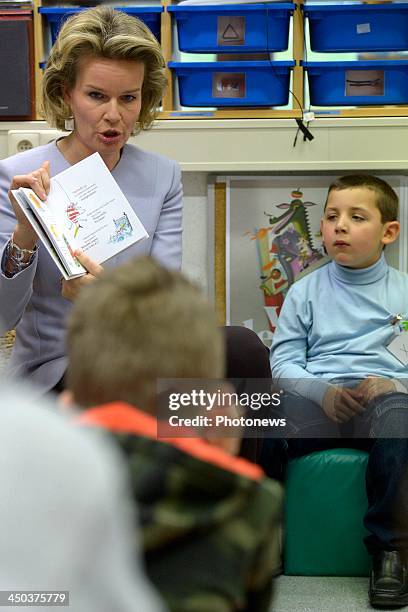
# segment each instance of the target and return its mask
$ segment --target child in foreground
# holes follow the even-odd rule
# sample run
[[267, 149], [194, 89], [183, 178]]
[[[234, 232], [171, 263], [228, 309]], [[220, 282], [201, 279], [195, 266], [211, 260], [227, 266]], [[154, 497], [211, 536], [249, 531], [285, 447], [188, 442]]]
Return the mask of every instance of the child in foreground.
[[237, 452], [237, 441], [232, 438], [210, 442], [199, 438], [160, 439], [157, 435], [156, 404], [156, 383], [158, 378], [185, 378], [220, 379], [224, 374], [224, 343], [214, 312], [200, 292], [177, 272], [167, 270], [150, 258], [142, 258], [100, 275], [90, 288], [84, 288], [74, 306], [68, 333], [68, 386], [77, 405], [84, 408], [79, 422], [108, 430], [125, 453], [131, 474], [134, 499], [137, 504], [141, 521], [147, 574], [161, 593], [170, 609], [175, 612], [239, 611], [260, 612], [269, 610], [274, 569], [273, 548], [276, 544], [276, 527], [279, 522], [282, 497], [280, 485], [266, 478], [259, 467], [230, 453]]
[[[406, 478], [408, 461], [408, 361], [401, 347], [408, 333], [404, 331], [404, 322], [408, 317], [408, 275], [390, 267], [385, 260], [383, 249], [397, 239], [399, 232], [397, 195], [385, 181], [367, 174], [341, 177], [330, 185], [321, 225], [323, 244], [332, 261], [292, 285], [285, 299], [272, 345], [271, 364], [274, 382], [289, 393], [283, 403], [286, 416], [297, 435], [286, 442], [288, 459], [315, 451], [341, 446], [347, 446], [368, 451], [367, 486], [368, 508], [363, 522], [370, 533], [364, 541], [373, 561], [369, 597], [372, 604], [392, 607], [408, 604], [408, 491], [402, 484]], [[396, 514], [406, 517], [406, 521], [396, 520]], [[268, 441], [270, 448], [276, 443]]]

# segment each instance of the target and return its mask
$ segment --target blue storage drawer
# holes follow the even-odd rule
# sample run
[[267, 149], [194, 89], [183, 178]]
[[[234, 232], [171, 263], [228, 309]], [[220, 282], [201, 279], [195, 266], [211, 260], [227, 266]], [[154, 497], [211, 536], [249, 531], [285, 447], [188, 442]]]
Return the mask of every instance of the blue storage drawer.
[[303, 10], [309, 21], [310, 46], [313, 51], [324, 52], [369, 51], [396, 51], [408, 49], [408, 4], [404, 3], [369, 5], [365, 4], [336, 6], [330, 5], [304, 5]]
[[[148, 7], [138, 6], [133, 7], [125, 6], [113, 7], [130, 15], [137, 17], [147, 25], [159, 42], [160, 40], [160, 28], [161, 22], [160, 15], [163, 11], [163, 7], [159, 6]], [[53, 45], [61, 27], [68, 17], [81, 11], [86, 10], [86, 8], [72, 7], [41, 7], [37, 10], [46, 18], [50, 25], [52, 41]]]
[[402, 104], [408, 104], [408, 61], [401, 60], [395, 61], [371, 61], [319, 62], [301, 62], [307, 71], [311, 104], [319, 106], [340, 106]]
[[174, 14], [177, 24], [179, 48], [182, 51], [199, 53], [218, 52], [238, 53], [268, 51], [279, 51], [288, 49], [288, 41], [290, 17], [296, 7], [294, 3], [259, 3], [254, 4], [229, 4], [186, 6], [181, 5], [167, 7], [168, 11]]
[[252, 61], [232, 62], [187, 62], [183, 63], [175, 62], [169, 62], [168, 66], [175, 71], [178, 78], [180, 102], [182, 106], [215, 107], [281, 106], [288, 103], [289, 94], [290, 72], [296, 62], [290, 61], [273, 62], [265, 61]]

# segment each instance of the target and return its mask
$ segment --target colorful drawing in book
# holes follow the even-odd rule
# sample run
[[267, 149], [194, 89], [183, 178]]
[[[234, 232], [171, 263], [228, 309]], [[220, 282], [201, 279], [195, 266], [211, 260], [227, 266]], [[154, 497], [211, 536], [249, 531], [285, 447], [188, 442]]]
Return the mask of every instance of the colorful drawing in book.
[[33, 203], [37, 209], [43, 210], [42, 202], [40, 201], [34, 193], [30, 192], [28, 194], [29, 199], [33, 202]]
[[[278, 316], [288, 288], [295, 280], [301, 274], [312, 269], [324, 256], [320, 249], [314, 248], [307, 209], [316, 203], [301, 200], [303, 193], [298, 189], [291, 192], [292, 201], [277, 204], [275, 208], [284, 209], [285, 212], [278, 216], [268, 213], [264, 213], [269, 219], [269, 227], [257, 228], [251, 238], [256, 241], [260, 268], [260, 287], [264, 295], [265, 306], [274, 308]], [[275, 328], [270, 324], [273, 332]]]
[[65, 218], [64, 225], [70, 233], [74, 230], [74, 238], [76, 238], [79, 231], [87, 221], [86, 214], [86, 210], [74, 201], [72, 201], [72, 198], [60, 182], [54, 177], [54, 186], [57, 186], [63, 192], [62, 199], [65, 200]]
[[114, 224], [116, 229], [114, 234], [110, 236], [109, 242], [119, 242], [123, 240], [127, 237], [132, 235], [133, 231], [132, 224], [131, 226], [130, 222], [125, 212], [121, 217], [117, 219], [113, 219]]
[[76, 237], [80, 228], [82, 227], [81, 222], [81, 217], [83, 217], [85, 210], [73, 202], [69, 202], [66, 208], [66, 214], [70, 223], [70, 228], [75, 227], [74, 233], [74, 237]]

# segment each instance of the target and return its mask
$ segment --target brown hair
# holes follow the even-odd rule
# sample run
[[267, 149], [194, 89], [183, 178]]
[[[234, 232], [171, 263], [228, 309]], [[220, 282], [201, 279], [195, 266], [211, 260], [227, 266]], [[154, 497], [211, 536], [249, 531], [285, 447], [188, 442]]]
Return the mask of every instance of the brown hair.
[[80, 59], [86, 56], [92, 56], [120, 60], [129, 60], [144, 63], [145, 73], [142, 91], [142, 106], [136, 131], [149, 128], [154, 120], [166, 86], [165, 63], [159, 43], [144, 23], [137, 18], [105, 6], [101, 6], [80, 12], [68, 19], [63, 25], [53, 46], [45, 69], [42, 86], [42, 111], [49, 124], [63, 130], [65, 120], [71, 116], [70, 108], [64, 100], [64, 91], [74, 87]]
[[370, 175], [347, 175], [339, 178], [332, 182], [329, 187], [326, 201], [324, 209], [326, 209], [328, 199], [331, 192], [337, 190], [360, 188], [365, 188], [374, 192], [376, 197], [376, 205], [380, 212], [382, 223], [384, 223], [397, 220], [399, 203], [397, 195], [391, 186], [385, 181], [377, 177]]
[[218, 378], [224, 375], [224, 346], [214, 310], [200, 291], [178, 272], [168, 270], [149, 257], [143, 257], [125, 264], [110, 271], [104, 271], [98, 279], [83, 289], [75, 302], [69, 322], [68, 337], [68, 349], [69, 363], [67, 377], [68, 385], [79, 405], [85, 407], [120, 400], [148, 410], [154, 398], [157, 378]]

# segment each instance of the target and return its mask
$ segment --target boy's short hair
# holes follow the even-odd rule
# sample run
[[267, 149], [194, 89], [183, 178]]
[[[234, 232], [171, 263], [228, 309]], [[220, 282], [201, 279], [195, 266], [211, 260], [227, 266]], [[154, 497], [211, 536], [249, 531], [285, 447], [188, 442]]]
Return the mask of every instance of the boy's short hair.
[[381, 214], [382, 223], [384, 223], [397, 220], [399, 203], [397, 194], [387, 182], [377, 177], [370, 175], [363, 175], [355, 174], [343, 176], [333, 181], [329, 187], [326, 201], [324, 209], [326, 209], [328, 199], [331, 191], [358, 188], [365, 188], [374, 192], [376, 196], [376, 204]]
[[218, 378], [224, 376], [224, 349], [221, 332], [217, 324], [215, 311], [201, 292], [177, 271], [168, 270], [148, 256], [131, 261], [110, 271], [104, 271], [100, 277], [82, 290], [74, 305], [69, 322], [67, 339], [69, 363], [67, 375], [68, 388], [72, 391], [76, 402], [84, 408], [114, 401], [124, 401], [147, 411], [152, 407], [158, 378]]

